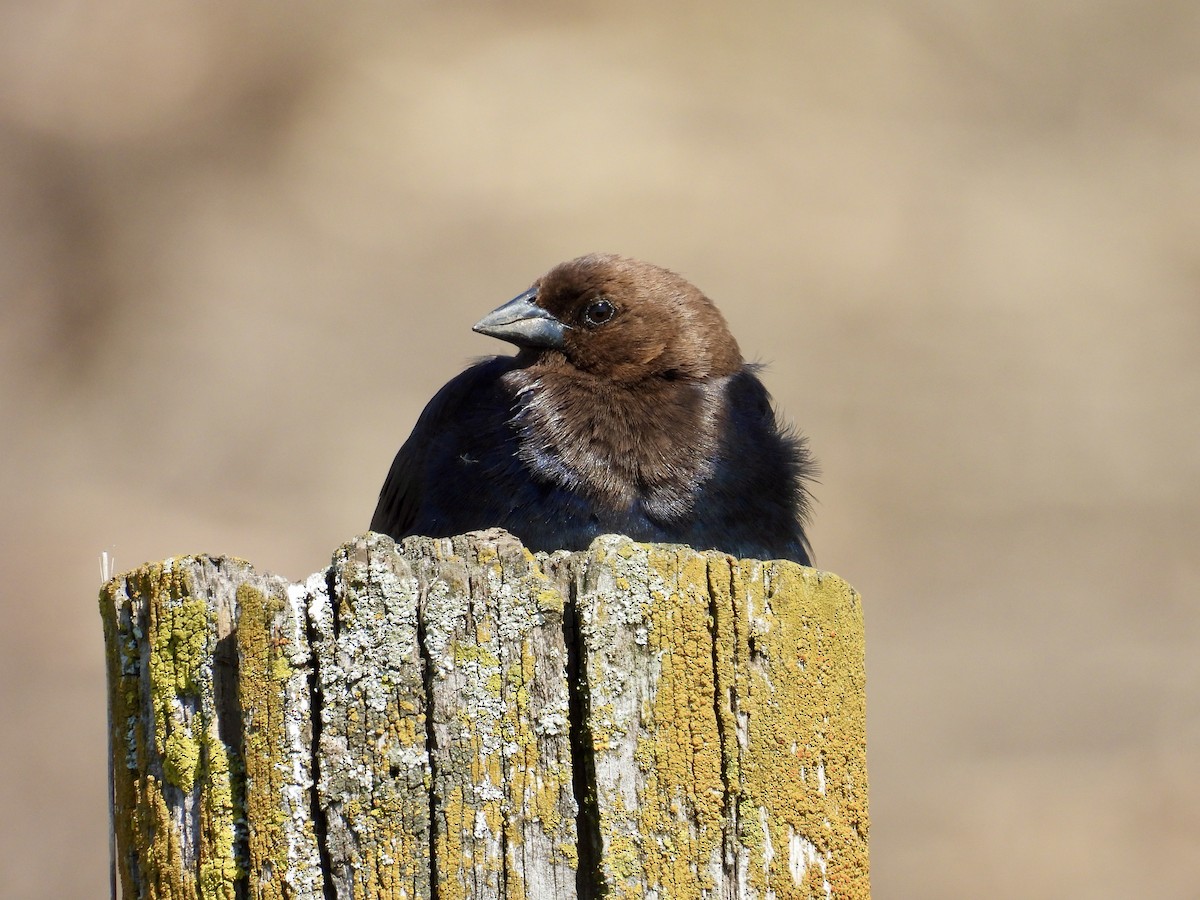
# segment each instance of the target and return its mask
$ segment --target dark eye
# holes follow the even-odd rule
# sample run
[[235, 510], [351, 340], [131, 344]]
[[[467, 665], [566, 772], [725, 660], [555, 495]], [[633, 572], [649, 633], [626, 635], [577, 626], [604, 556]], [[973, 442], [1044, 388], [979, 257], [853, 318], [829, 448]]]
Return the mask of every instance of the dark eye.
[[588, 304], [584, 311], [584, 317], [586, 322], [591, 325], [600, 325], [609, 321], [616, 314], [616, 307], [609, 301], [605, 299], [600, 299], [592, 301]]

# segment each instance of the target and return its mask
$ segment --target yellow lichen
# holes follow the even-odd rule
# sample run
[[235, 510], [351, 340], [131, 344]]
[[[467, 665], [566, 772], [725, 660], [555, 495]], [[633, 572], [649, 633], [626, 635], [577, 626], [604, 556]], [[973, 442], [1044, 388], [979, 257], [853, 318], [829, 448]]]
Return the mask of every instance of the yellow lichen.
[[249, 870], [259, 900], [283, 900], [281, 877], [287, 870], [288, 864], [284, 834], [285, 816], [282, 804], [283, 779], [282, 762], [286, 752], [286, 742], [283, 730], [285, 696], [283, 683], [291, 676], [292, 668], [272, 628], [284, 606], [283, 598], [269, 595], [244, 584], [238, 587], [237, 596], [240, 612], [237, 638], [240, 663], [239, 689], [244, 731], [245, 802], [248, 833]]
[[[199, 854], [199, 879], [200, 897], [221, 900], [236, 900], [236, 882], [240, 872], [233, 851], [233, 830], [234, 810], [229, 759], [223, 744], [215, 735], [206, 730], [205, 748], [207, 752], [206, 783], [201, 792], [202, 799], [200, 821], [202, 841]], [[213, 722], [212, 733], [217, 728]]]
[[168, 733], [164, 743], [162, 756], [163, 772], [167, 782], [176, 786], [186, 793], [190, 793], [194, 787], [200, 764], [200, 743], [176, 726]]
[[149, 567], [151, 594], [149, 598], [150, 652], [149, 657], [150, 685], [153, 698], [156, 743], [168, 782], [188, 793], [193, 789], [201, 761], [201, 741], [194, 731], [193, 714], [199, 699], [198, 680], [209, 649], [209, 610], [204, 600], [190, 596], [180, 567]]
[[[114, 686], [114, 747], [128, 743], [124, 750], [138, 764], [137, 775], [124, 765], [116, 766], [116, 803], [118, 842], [125, 854], [137, 853], [139, 876], [145, 896], [234, 898], [234, 885], [239, 874], [233, 851], [233, 801], [229, 757], [218, 735], [212, 671], [217, 625], [209, 600], [193, 595], [189, 574], [198, 562], [190, 557], [145, 566], [108, 585], [102, 593], [102, 610], [110, 636], [110, 671]], [[199, 830], [193, 837], [195, 868], [183, 865], [177, 811], [183, 795], [190, 795], [197, 806]], [[138, 892], [129, 867], [122, 867], [122, 885], [131, 896]], [[125, 651], [139, 645], [145, 648], [146, 678], [140, 678], [141, 653]], [[166, 782], [151, 776], [155, 758]]]
[[545, 612], [555, 612], [560, 614], [564, 611], [565, 601], [561, 592], [553, 589], [544, 589], [536, 592], [536, 601], [539, 609]]
[[[638, 772], [636, 806], [628, 809], [623, 797], [610, 791], [599, 798], [606, 870], [619, 897], [624, 883], [671, 897], [698, 897], [715, 887], [712, 870], [737, 855], [747, 860], [746, 883], [759, 895], [825, 897], [826, 881], [835, 896], [864, 897], [868, 894], [861, 603], [844, 581], [787, 563], [738, 562], [716, 553], [703, 557], [684, 549], [627, 545], [605, 546], [597, 564], [612, 568], [615, 594], [589, 597], [593, 706], [589, 726], [598, 754], [630, 753]], [[636, 690], [637, 739], [632, 748], [610, 738], [616, 733], [614, 699]]]
[[[743, 805], [762, 810], [762, 826], [745, 830], [741, 842], [751, 851], [750, 884], [761, 890], [803, 889], [803, 896], [824, 897], [826, 879], [835, 897], [868, 897], [867, 830], [862, 622], [860, 600], [842, 580], [784, 562], [754, 569], [742, 587], [759, 621], [746, 623], [755, 638], [738, 649], [750, 665], [737, 701], [747, 723], [747, 748], [742, 760]], [[806, 874], [797, 886], [790, 870], [801, 866]], [[794, 850], [811, 844], [815, 859]], [[774, 855], [766, 853], [768, 839]]]

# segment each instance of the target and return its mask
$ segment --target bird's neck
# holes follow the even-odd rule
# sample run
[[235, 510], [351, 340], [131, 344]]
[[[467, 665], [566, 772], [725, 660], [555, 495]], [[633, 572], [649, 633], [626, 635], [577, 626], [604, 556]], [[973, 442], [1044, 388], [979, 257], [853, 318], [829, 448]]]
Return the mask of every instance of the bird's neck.
[[613, 509], [625, 509], [641, 501], [680, 518], [688, 516], [693, 489], [711, 474], [717, 454], [720, 425], [724, 417], [725, 378], [696, 382], [655, 377], [631, 384], [617, 383], [577, 372], [543, 371], [531, 367], [514, 370], [504, 377], [515, 398], [514, 426], [519, 430], [521, 459], [543, 479], [586, 495]]

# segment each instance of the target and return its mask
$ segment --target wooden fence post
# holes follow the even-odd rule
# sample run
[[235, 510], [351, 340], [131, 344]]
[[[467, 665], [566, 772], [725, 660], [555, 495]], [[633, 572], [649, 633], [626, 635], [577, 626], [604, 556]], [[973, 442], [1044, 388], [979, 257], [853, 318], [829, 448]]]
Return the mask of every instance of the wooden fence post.
[[869, 896], [863, 621], [859, 596], [836, 576], [784, 562], [761, 562], [606, 536], [585, 552], [532, 555], [504, 531], [489, 531], [448, 539], [361, 537], [338, 549], [331, 566], [299, 585], [259, 573], [233, 558], [185, 557], [147, 565], [109, 581], [100, 593], [109, 673], [118, 876], [124, 898], [301, 898], [305, 900], [427, 898], [863, 898]]

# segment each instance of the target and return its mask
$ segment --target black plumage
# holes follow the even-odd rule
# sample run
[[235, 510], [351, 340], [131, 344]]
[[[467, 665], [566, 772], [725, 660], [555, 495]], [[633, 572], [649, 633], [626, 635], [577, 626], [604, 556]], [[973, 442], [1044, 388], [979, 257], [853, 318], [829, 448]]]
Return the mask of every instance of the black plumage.
[[814, 470], [803, 440], [779, 424], [755, 366], [746, 363], [722, 316], [709, 299], [683, 278], [660, 267], [617, 256], [591, 255], [556, 266], [527, 291], [478, 322], [474, 330], [517, 344], [517, 356], [490, 358], [468, 368], [435, 394], [396, 456], [381, 491], [370, 529], [398, 538], [412, 534], [446, 536], [496, 526], [509, 530], [532, 550], [583, 549], [599, 534], [620, 533], [640, 541], [682, 543], [744, 557], [783, 558], [809, 565], [810, 551], [803, 529], [807, 511], [806, 481]]

